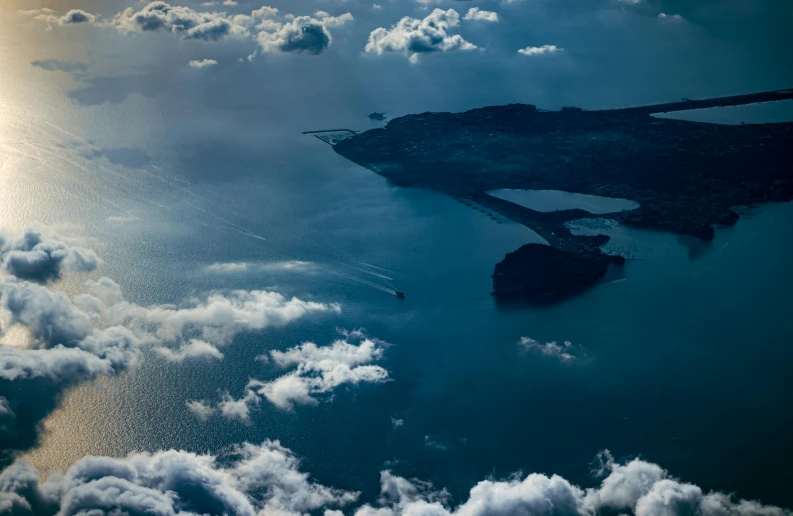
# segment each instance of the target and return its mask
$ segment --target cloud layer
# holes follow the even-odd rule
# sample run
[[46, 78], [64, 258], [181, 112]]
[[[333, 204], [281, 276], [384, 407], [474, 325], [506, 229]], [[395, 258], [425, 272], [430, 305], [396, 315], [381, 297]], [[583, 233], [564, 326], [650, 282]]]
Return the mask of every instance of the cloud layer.
[[[0, 514], [176, 514], [293, 515], [325, 509], [325, 516], [337, 516], [358, 501], [359, 493], [332, 488], [313, 482], [307, 473], [300, 471], [299, 458], [277, 441], [268, 440], [259, 445], [242, 443], [220, 457], [173, 450], [129, 455], [125, 458], [85, 457], [70, 468], [65, 475], [53, 475], [43, 483], [38, 482], [38, 471], [19, 460], [0, 474]], [[782, 516], [792, 514], [786, 510], [716, 492], [705, 493], [697, 486], [676, 479], [658, 465], [637, 459], [618, 464], [607, 451], [599, 455], [601, 483], [595, 488], [582, 488], [557, 475], [517, 474], [505, 480], [488, 479], [478, 482], [460, 504], [454, 506], [447, 491], [437, 489], [430, 483], [398, 476], [388, 469], [380, 472], [381, 495], [375, 503], [361, 505], [347, 512], [356, 516], [497, 516], [526, 515], [593, 516], [597, 514], [633, 514], [637, 516], [674, 516], [684, 514], [707, 516]]]

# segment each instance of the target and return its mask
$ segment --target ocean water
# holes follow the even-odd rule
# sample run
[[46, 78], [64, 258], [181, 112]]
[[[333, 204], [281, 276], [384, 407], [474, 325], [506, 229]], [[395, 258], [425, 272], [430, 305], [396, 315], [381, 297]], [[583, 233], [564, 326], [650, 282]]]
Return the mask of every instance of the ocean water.
[[[516, 471], [554, 473], [590, 486], [589, 465], [599, 451], [608, 448], [618, 457], [641, 456], [698, 485], [790, 507], [792, 402], [793, 314], [793, 203], [761, 206], [696, 253], [673, 235], [617, 228], [625, 245], [645, 249], [626, 265], [624, 276], [562, 303], [541, 307], [499, 302], [490, 295], [492, 267], [507, 253], [539, 237], [523, 226], [494, 220], [449, 198], [428, 191], [396, 188], [380, 177], [340, 158], [326, 144], [305, 135], [306, 118], [228, 135], [223, 121], [200, 119], [161, 120], [147, 99], [132, 97], [126, 103], [87, 108], [52, 100], [53, 110], [30, 114], [3, 104], [0, 191], [0, 219], [5, 227], [23, 227], [32, 221], [79, 224], [105, 262], [99, 273], [116, 279], [130, 300], [142, 304], [175, 302], [214, 289], [271, 289], [301, 298], [342, 304], [342, 314], [311, 316], [283, 328], [242, 335], [226, 348], [223, 361], [189, 360], [177, 365], [150, 354], [138, 369], [68, 390], [59, 408], [44, 422], [41, 444], [24, 456], [44, 472], [63, 469], [86, 454], [123, 455], [131, 451], [177, 448], [212, 452], [244, 440], [278, 439], [302, 458], [303, 468], [324, 484], [362, 491], [368, 500], [377, 495], [380, 468], [389, 463], [401, 475], [429, 480], [458, 497], [486, 475], [506, 476]], [[249, 378], [270, 379], [279, 373], [253, 358], [267, 350], [291, 347], [307, 340], [327, 345], [341, 329], [360, 329], [391, 344], [381, 364], [389, 370], [392, 382], [337, 390], [332, 400], [283, 412], [264, 402], [247, 425], [214, 418], [201, 424], [184, 406], [187, 399], [218, 401], [224, 391], [238, 398]], [[524, 351], [518, 343], [521, 338], [572, 342], [579, 359], [570, 364]], [[215, 263], [244, 263], [247, 270], [218, 273], [206, 269]], [[338, 124], [365, 124], [351, 115]], [[403, 301], [390, 294], [395, 288], [408, 293]], [[405, 421], [397, 429], [391, 418]], [[80, 285], [66, 282], [64, 291]]]

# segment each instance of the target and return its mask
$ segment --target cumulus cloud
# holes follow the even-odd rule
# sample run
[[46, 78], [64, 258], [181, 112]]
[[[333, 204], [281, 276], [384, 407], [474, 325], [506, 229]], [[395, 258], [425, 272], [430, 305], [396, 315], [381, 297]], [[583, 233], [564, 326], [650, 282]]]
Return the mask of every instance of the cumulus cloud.
[[306, 16], [299, 16], [285, 23], [272, 22], [268, 24], [260, 24], [259, 27], [264, 29], [256, 36], [262, 52], [269, 53], [305, 53], [311, 55], [318, 55], [325, 51], [332, 43], [332, 37], [328, 27], [338, 27], [354, 19], [350, 13], [335, 17], [331, 16], [327, 13], [320, 11], [314, 17]]
[[575, 346], [569, 341], [565, 341], [560, 344], [555, 341], [548, 342], [543, 344], [533, 338], [523, 337], [518, 342], [519, 347], [526, 351], [540, 354], [547, 357], [555, 358], [563, 362], [571, 362], [576, 360], [584, 353], [579, 347]]
[[[14, 447], [13, 437], [28, 434], [26, 444], [36, 433], [31, 427], [24, 431], [10, 427], [21, 423], [11, 421], [15, 405], [35, 402], [42, 410], [51, 409], [58, 392], [65, 386], [101, 375], [114, 375], [136, 365], [141, 359], [143, 349], [153, 349], [166, 358], [175, 361], [199, 358], [221, 359], [223, 355], [219, 348], [229, 343], [239, 334], [284, 325], [312, 313], [340, 312], [340, 305], [286, 298], [278, 293], [261, 290], [218, 292], [187, 300], [179, 305], [138, 305], [125, 300], [121, 287], [110, 278], [104, 277], [86, 282], [84, 292], [72, 296], [49, 288], [46, 283], [72, 273], [92, 271], [100, 262], [92, 250], [75, 245], [67, 239], [46, 235], [52, 231], [48, 228], [33, 228], [18, 234], [3, 233], [0, 249], [3, 270], [0, 274], [0, 337], [22, 336], [13, 346], [3, 343], [0, 348], [0, 447], [7, 452]], [[36, 426], [30, 414], [43, 417], [46, 413], [27, 410], [28, 420], [20, 424]]]
[[278, 442], [269, 440], [259, 445], [244, 443], [223, 456], [201, 455], [178, 450], [132, 454], [124, 458], [86, 457], [76, 463], [63, 476], [52, 476], [44, 483], [38, 483], [38, 471], [21, 461], [15, 463], [0, 474], [0, 513], [64, 514], [149, 514], [166, 515], [189, 514], [229, 514], [253, 516], [259, 514], [299, 515], [324, 507], [342, 507], [357, 500], [359, 493], [330, 488], [312, 481], [307, 473], [301, 472], [299, 461], [293, 453]]
[[241, 332], [261, 330], [271, 326], [282, 326], [310, 313], [321, 312], [341, 312], [339, 304], [328, 304], [302, 300], [295, 297], [288, 299], [276, 292], [256, 290], [249, 291], [237, 290], [226, 293], [212, 293], [202, 299], [189, 300], [180, 307], [169, 305], [140, 306], [125, 300], [118, 284], [107, 277], [87, 283], [88, 293], [77, 297], [76, 302], [95, 320], [110, 324], [121, 324], [160, 342], [182, 344], [187, 333], [198, 335], [201, 340], [214, 346], [223, 346]]
[[[142, 344], [151, 345], [167, 358], [178, 360], [199, 356], [223, 357], [217, 347], [228, 343], [241, 332], [261, 330], [271, 326], [281, 326], [312, 312], [339, 311], [339, 306], [285, 298], [278, 293], [263, 291], [234, 291], [228, 294], [214, 293], [203, 299], [190, 300], [182, 306], [156, 305], [146, 307], [125, 301], [119, 285], [108, 277], [86, 283], [88, 292], [70, 298], [64, 294], [30, 282], [9, 278], [0, 281], [0, 331], [4, 332], [18, 324], [31, 334], [34, 349], [4, 348], [0, 368], [0, 378], [39, 377], [61, 378], [67, 370], [89, 375], [123, 370], [136, 361]], [[34, 354], [51, 356], [50, 360], [28, 360]], [[56, 366], [63, 361], [63, 368]]]
[[672, 516], [680, 514], [697, 514], [702, 516], [745, 515], [759, 515], [778, 516], [789, 515], [790, 511], [756, 502], [736, 499], [732, 496], [716, 492], [706, 494], [697, 486], [679, 481], [658, 465], [637, 459], [621, 464], [616, 462], [607, 451], [600, 455], [604, 477], [599, 487], [584, 489], [557, 475], [530, 474], [524, 477], [517, 475], [501, 481], [492, 479], [481, 481], [470, 490], [468, 499], [455, 508], [449, 507], [445, 492], [433, 490], [428, 483], [402, 478], [388, 471], [381, 472], [381, 495], [378, 506], [364, 505], [355, 512], [355, 516], [394, 516], [398, 515], [471, 516], [526, 514], [572, 516], [592, 516], [596, 514], [634, 514], [638, 516]]
[[[38, 471], [22, 461], [17, 461], [0, 474], [0, 511], [16, 514], [179, 514], [294, 515], [325, 510], [326, 516], [343, 514], [338, 508], [346, 508], [358, 501], [360, 493], [336, 489], [313, 482], [308, 473], [301, 471], [299, 458], [277, 441], [267, 440], [259, 445], [246, 443], [233, 447], [221, 456], [203, 455], [174, 450], [131, 454], [125, 458], [85, 457], [61, 475], [54, 475], [40, 484]], [[637, 458], [623, 463], [616, 462], [607, 450], [599, 455], [601, 481], [595, 488], [578, 487], [561, 476], [534, 473], [524, 476], [518, 473], [504, 480], [489, 479], [478, 482], [459, 505], [453, 506], [448, 492], [424, 481], [404, 478], [388, 470], [380, 472], [380, 495], [375, 503], [361, 505], [352, 512], [356, 516], [483, 516], [523, 514], [528, 515], [591, 516], [598, 514], [633, 514], [637, 516], [671, 516], [679, 514], [695, 514], [703, 516], [787, 516], [790, 511], [718, 492], [704, 493], [698, 486], [676, 479], [660, 466]]]
[[254, 382], [248, 387], [255, 389], [269, 401], [281, 409], [291, 410], [295, 404], [317, 404], [316, 396], [331, 391], [342, 384], [377, 383], [385, 381], [388, 377], [387, 371], [381, 367], [367, 364], [382, 358], [384, 348], [383, 343], [375, 339], [363, 338], [359, 344], [351, 343], [345, 340], [338, 340], [329, 346], [321, 347], [309, 342], [290, 349], [285, 352], [271, 351], [271, 359], [281, 367], [298, 366], [295, 370], [271, 382], [261, 383]]
[[261, 400], [259, 396], [252, 390], [246, 390], [245, 395], [240, 399], [235, 399], [228, 393], [224, 393], [223, 398], [218, 407], [220, 413], [225, 419], [234, 420], [242, 422], [250, 422], [250, 408], [259, 404]]
[[204, 401], [187, 401], [186, 405], [189, 411], [197, 417], [200, 421], [205, 421], [213, 414], [214, 410], [209, 404]]
[[544, 45], [542, 46], [533, 47], [531, 46], [527, 47], [518, 50], [518, 53], [525, 56], [537, 56], [544, 55], [555, 54], [564, 50], [554, 45]]
[[469, 9], [467, 13], [463, 19], [469, 21], [499, 22], [498, 14], [495, 12], [483, 10], [477, 7], [474, 7]]
[[248, 35], [247, 28], [222, 12], [201, 12], [185, 6], [174, 6], [163, 1], [154, 1], [137, 11], [133, 8], [128, 8], [113, 17], [111, 24], [118, 29], [124, 32], [140, 32], [163, 31], [179, 34], [183, 39], [195, 39], [209, 41], [216, 41], [231, 37], [243, 37]]
[[408, 54], [414, 62], [419, 54], [435, 52], [446, 52], [458, 50], [473, 50], [478, 48], [458, 34], [450, 34], [453, 30], [459, 26], [460, 17], [458, 12], [453, 9], [444, 10], [435, 8], [425, 19], [405, 17], [389, 29], [381, 27], [372, 31], [365, 49], [366, 53], [382, 54], [388, 52], [402, 52]]
[[319, 346], [314, 343], [307, 342], [284, 351], [271, 350], [266, 363], [272, 363], [280, 369], [294, 367], [294, 369], [270, 381], [250, 380], [241, 399], [236, 399], [226, 393], [218, 406], [220, 414], [229, 419], [247, 422], [250, 418], [250, 409], [260, 404], [261, 400], [265, 399], [280, 409], [290, 411], [297, 405], [316, 405], [322, 396], [343, 385], [357, 385], [363, 383], [381, 383], [388, 380], [388, 373], [384, 368], [370, 364], [382, 358], [386, 345], [381, 341], [367, 337], [360, 331], [344, 332], [344, 337], [327, 346]]
[[[18, 278], [43, 283], [60, 279], [65, 272], [91, 272], [102, 262], [94, 251], [76, 244], [75, 240], [61, 237], [46, 228], [39, 226], [31, 226], [21, 232], [0, 232], [0, 261], [5, 272]], [[45, 236], [45, 232], [51, 233]]]
[[[323, 11], [318, 11], [312, 16], [295, 16], [289, 13], [283, 14], [276, 8], [265, 5], [246, 14], [231, 14], [221, 11], [201, 11], [188, 6], [173, 5], [161, 0], [155, 0], [138, 9], [130, 7], [118, 13], [102, 25], [112, 27], [124, 33], [169, 32], [188, 40], [219, 41], [233, 38], [257, 42], [261, 53], [291, 53], [317, 55], [325, 51], [332, 43], [332, 37], [329, 29], [338, 28], [354, 20], [351, 12], [335, 16]], [[83, 18], [94, 23], [98, 18], [94, 15], [81, 11], [72, 11], [59, 17], [50, 9], [25, 11], [37, 20], [60, 24], [76, 23]], [[199, 68], [218, 64], [212, 59], [190, 61], [190, 66]], [[237, 6], [236, 2], [226, 1], [222, 5]], [[213, 1], [202, 5], [211, 6]]]
[[331, 45], [332, 38], [329, 31], [324, 25], [309, 17], [304, 16], [282, 25], [276, 30], [272, 32], [263, 31], [256, 37], [264, 52], [288, 52], [305, 53], [313, 55], [318, 55]]

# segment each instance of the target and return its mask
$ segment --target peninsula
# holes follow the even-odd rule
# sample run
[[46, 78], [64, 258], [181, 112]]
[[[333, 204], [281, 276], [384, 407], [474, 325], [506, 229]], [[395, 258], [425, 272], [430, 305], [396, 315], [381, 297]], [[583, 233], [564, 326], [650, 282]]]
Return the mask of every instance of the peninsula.
[[537, 300], [560, 299], [586, 289], [598, 282], [611, 264], [623, 265], [624, 257], [605, 255], [599, 248], [610, 239], [607, 235], [585, 236], [571, 234], [565, 223], [594, 216], [578, 209], [542, 213], [486, 194], [498, 189], [557, 190], [634, 200], [641, 205], [637, 209], [602, 215], [631, 227], [660, 230], [710, 241], [717, 225], [734, 225], [739, 218], [731, 207], [793, 199], [793, 123], [725, 125], [656, 118], [653, 114], [721, 106], [731, 106], [793, 99], [793, 89], [770, 92], [621, 109], [589, 111], [574, 107], [550, 112], [519, 104], [482, 108], [460, 113], [425, 113], [392, 119], [387, 125], [339, 140], [333, 147], [337, 153], [389, 179], [394, 185], [427, 188], [476, 203], [535, 230], [550, 245], [528, 244], [511, 253], [494, 267], [493, 294], [499, 296], [522, 296]]

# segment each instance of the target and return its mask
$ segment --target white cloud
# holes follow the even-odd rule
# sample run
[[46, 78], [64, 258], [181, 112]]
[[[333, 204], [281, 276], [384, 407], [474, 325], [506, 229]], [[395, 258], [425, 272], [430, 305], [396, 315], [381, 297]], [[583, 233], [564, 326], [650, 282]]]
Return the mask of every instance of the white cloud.
[[389, 373], [380, 366], [366, 365], [381, 358], [384, 350], [383, 343], [374, 339], [364, 338], [358, 345], [339, 339], [329, 346], [321, 347], [309, 342], [290, 349], [285, 352], [275, 351], [270, 352], [272, 360], [281, 367], [297, 366], [297, 369], [271, 382], [255, 383], [251, 386], [272, 403], [282, 409], [291, 410], [295, 404], [317, 404], [316, 395], [326, 393], [344, 384], [375, 383], [386, 381]]
[[193, 299], [179, 307], [168, 305], [140, 306], [125, 300], [118, 285], [107, 277], [87, 284], [89, 292], [76, 297], [75, 301], [93, 319], [108, 325], [124, 325], [142, 335], [159, 342], [182, 344], [185, 332], [194, 332], [200, 335], [200, 339], [214, 346], [223, 346], [241, 332], [261, 330], [271, 326], [282, 326], [308, 314], [318, 312], [340, 312], [340, 305], [305, 301], [295, 298], [288, 299], [278, 293], [266, 291], [248, 291], [238, 290], [227, 293], [212, 293], [202, 299]]
[[298, 515], [324, 507], [342, 507], [357, 500], [358, 493], [331, 488], [312, 482], [308, 474], [299, 470], [299, 461], [292, 452], [275, 441], [268, 440], [260, 445], [244, 443], [222, 457], [224, 466], [219, 465], [219, 457], [174, 450], [132, 454], [125, 458], [85, 457], [72, 466], [61, 476], [51, 476], [44, 484], [38, 484], [38, 471], [19, 460], [0, 474], [0, 511], [15, 513], [12, 509], [38, 514], [150, 514], [165, 515], [190, 514], [234, 514], [239, 516], [272, 515]]
[[469, 21], [499, 22], [498, 14], [495, 12], [482, 10], [478, 7], [474, 7], [469, 9], [467, 13], [463, 19]]
[[214, 413], [214, 409], [210, 405], [204, 401], [187, 401], [186, 405], [189, 411], [197, 417], [200, 421], [205, 421]]
[[[22, 461], [17, 461], [0, 473], [0, 509], [10, 513], [12, 508], [29, 513], [90, 514], [109, 513], [150, 514], [221, 513], [241, 515], [298, 515], [325, 509], [325, 516], [342, 514], [337, 508], [346, 508], [358, 500], [360, 493], [336, 489], [313, 482], [308, 474], [301, 471], [299, 458], [277, 441], [266, 440], [260, 445], [245, 443], [234, 447], [221, 457], [174, 450], [131, 454], [125, 458], [85, 457], [68, 469], [64, 475], [55, 475], [39, 484], [39, 472]], [[673, 516], [679, 514], [696, 514], [702, 516], [789, 516], [791, 511], [717, 492], [704, 493], [698, 486], [678, 480], [658, 465], [637, 459], [618, 464], [607, 451], [600, 454], [602, 480], [598, 486], [589, 488], [576, 486], [561, 476], [533, 473], [525, 476], [517, 474], [503, 480], [492, 478], [478, 482], [459, 505], [451, 507], [449, 493], [427, 482], [401, 477], [388, 470], [380, 472], [381, 494], [375, 505], [365, 504], [354, 510], [354, 516], [488, 516], [521, 514], [532, 515], [591, 516], [598, 514], [633, 514], [637, 516]]]
[[207, 59], [201, 60], [192, 60], [187, 64], [191, 67], [200, 69], [206, 67], [214, 66], [218, 64], [217, 60]]
[[599, 487], [584, 489], [557, 475], [530, 474], [525, 477], [517, 476], [501, 481], [493, 479], [481, 481], [470, 490], [468, 499], [455, 508], [449, 508], [445, 491], [433, 490], [431, 484], [403, 478], [386, 471], [381, 473], [381, 496], [378, 506], [365, 505], [355, 512], [355, 516], [395, 516], [399, 515], [472, 516], [525, 514], [547, 514], [577, 516], [591, 516], [605, 512], [609, 514], [634, 514], [638, 516], [672, 516], [680, 514], [697, 514], [703, 516], [760, 516], [783, 516], [791, 514], [787, 510], [750, 501], [736, 500], [731, 496], [715, 492], [704, 494], [699, 487], [676, 480], [658, 465], [635, 459], [624, 464], [616, 463], [607, 451], [601, 455], [605, 477]]
[[[62, 386], [104, 375], [113, 375], [137, 365], [144, 349], [152, 349], [172, 361], [201, 358], [221, 359], [223, 355], [219, 348], [230, 343], [239, 333], [259, 331], [275, 326], [282, 326], [313, 313], [339, 313], [339, 305], [306, 301], [267, 291], [245, 291], [217, 292], [187, 300], [180, 304], [141, 306], [126, 300], [119, 285], [106, 276], [86, 282], [82, 293], [70, 295], [50, 288], [47, 284], [70, 274], [92, 271], [101, 261], [93, 251], [76, 244], [88, 240], [81, 237], [61, 238], [50, 228], [41, 227], [18, 233], [3, 232], [0, 240], [0, 337], [14, 336], [16, 345], [0, 345], [0, 381], [10, 383], [14, 388], [4, 391], [0, 414], [0, 432], [2, 436], [32, 434], [35, 428], [11, 428], [8, 411], [22, 403], [31, 403], [29, 397], [36, 393], [37, 401], [47, 406], [43, 395], [55, 399]], [[222, 410], [230, 414], [232, 405]]]
[[141, 32], [164, 31], [178, 34], [185, 39], [196, 39], [208, 41], [216, 41], [231, 37], [244, 37], [248, 35], [247, 28], [222, 12], [201, 12], [185, 6], [174, 6], [163, 1], [153, 1], [137, 11], [133, 8], [128, 8], [113, 17], [111, 24], [119, 30], [125, 32]]
[[382, 367], [369, 364], [382, 358], [386, 344], [381, 341], [367, 337], [360, 331], [344, 332], [345, 338], [334, 342], [328, 346], [321, 346], [308, 342], [284, 351], [271, 350], [269, 360], [282, 369], [297, 366], [291, 371], [270, 381], [250, 380], [241, 399], [235, 399], [226, 393], [218, 406], [222, 415], [228, 418], [246, 422], [250, 420], [250, 407], [258, 405], [263, 397], [281, 410], [293, 410], [295, 405], [317, 405], [320, 397], [343, 385], [357, 385], [363, 383], [381, 383], [388, 380], [388, 372]]
[[21, 279], [44, 283], [57, 280], [65, 273], [82, 272], [91, 272], [100, 265], [101, 261], [94, 251], [81, 246], [76, 239], [60, 236], [51, 228], [35, 225], [20, 232], [0, 232], [0, 261], [2, 268], [6, 273]]
[[410, 56], [413, 63], [419, 54], [435, 52], [448, 52], [458, 50], [473, 50], [478, 48], [458, 34], [451, 34], [452, 30], [459, 26], [459, 13], [453, 9], [444, 10], [440, 9], [435, 9], [424, 19], [405, 17], [389, 29], [381, 27], [371, 32], [368, 42], [365, 48], [365, 52], [379, 55], [388, 52], [403, 52]]
[[526, 351], [538, 353], [544, 356], [556, 358], [564, 362], [571, 362], [576, 360], [583, 351], [574, 345], [569, 341], [565, 341], [560, 344], [555, 341], [548, 342], [543, 344], [533, 339], [526, 337], [522, 337], [518, 342], [519, 347]]
[[342, 26], [353, 21], [354, 21], [353, 15], [350, 13], [345, 13], [339, 16], [330, 16], [327, 12], [321, 11], [315, 12], [315, 17], [318, 19], [327, 27], [333, 28]]
[[260, 404], [260, 398], [255, 392], [248, 390], [241, 399], [234, 399], [230, 394], [225, 393], [222, 400], [218, 406], [221, 415], [227, 419], [231, 420], [235, 420], [243, 422], [249, 422], [250, 418], [250, 407]]
[[180, 362], [187, 358], [191, 358], [204, 357], [209, 358], [222, 359], [224, 355], [217, 347], [204, 341], [197, 339], [192, 339], [186, 344], [184, 344], [175, 350], [163, 347], [156, 348], [156, 351], [170, 360]]
[[[81, 11], [71, 11], [63, 16], [57, 16], [50, 8], [23, 12], [39, 21], [61, 24], [89, 21], [100, 25], [112, 27], [124, 33], [170, 32], [188, 40], [219, 41], [230, 39], [258, 41], [260, 51], [267, 53], [303, 53], [315, 55], [320, 54], [331, 45], [332, 39], [329, 29], [337, 28], [354, 20], [351, 12], [335, 16], [319, 10], [314, 16], [295, 16], [289, 13], [281, 14], [277, 8], [266, 6], [259, 7], [248, 14], [232, 14], [216, 11], [200, 11], [188, 6], [173, 5], [161, 0], [155, 0], [138, 9], [130, 7], [118, 13], [105, 23], [99, 23], [95, 15]], [[191, 61], [189, 65], [197, 68], [218, 64], [212, 60], [205, 59], [201, 61]], [[222, 5], [237, 6], [238, 2], [226, 0]], [[203, 2], [204, 7], [214, 6], [217, 2]]]
[[275, 441], [266, 441], [260, 446], [245, 443], [236, 449], [242, 460], [234, 466], [233, 474], [237, 480], [239, 488], [244, 492], [266, 490], [268, 497], [264, 502], [264, 508], [261, 514], [301, 514], [320, 508], [331, 506], [344, 506], [357, 500], [358, 493], [331, 488], [310, 482], [308, 473], [299, 472], [299, 461], [292, 452]]
[[669, 14], [661, 12], [658, 16], [659, 19], [663, 21], [682, 21], [683, 19], [681, 15], [677, 14]]
[[339, 27], [354, 19], [349, 12], [335, 18], [322, 11], [316, 13], [316, 18], [307, 16], [299, 16], [285, 23], [272, 22], [259, 24], [259, 28], [263, 29], [257, 36], [261, 51], [267, 53], [304, 53], [312, 55], [318, 55], [325, 51], [332, 43], [332, 37], [328, 27]]
[[542, 45], [544, 46], [533, 47], [531, 46], [518, 50], [519, 54], [527, 56], [534, 56], [554, 54], [561, 52], [563, 49], [558, 47], [554, 45]]

